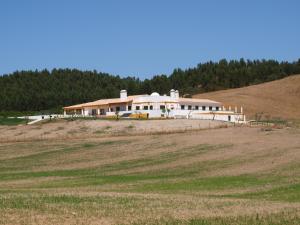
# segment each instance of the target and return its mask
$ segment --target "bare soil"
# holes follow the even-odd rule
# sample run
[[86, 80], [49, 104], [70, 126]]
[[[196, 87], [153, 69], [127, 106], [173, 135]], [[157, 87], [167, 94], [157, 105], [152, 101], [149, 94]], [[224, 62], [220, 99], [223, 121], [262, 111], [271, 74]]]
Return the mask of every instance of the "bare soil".
[[173, 119], [155, 120], [107, 120], [103, 119], [87, 120], [76, 119], [72, 120], [56, 119], [58, 120], [47, 121], [31, 125], [5, 126], [0, 126], [0, 142], [15, 141], [22, 141], [36, 139], [50, 139], [48, 138], [59, 139], [73, 138], [92, 137], [126, 135], [131, 134], [140, 135], [152, 133], [156, 133], [183, 132], [187, 130], [197, 130], [215, 128], [231, 126], [231, 124], [219, 121], [201, 120]]

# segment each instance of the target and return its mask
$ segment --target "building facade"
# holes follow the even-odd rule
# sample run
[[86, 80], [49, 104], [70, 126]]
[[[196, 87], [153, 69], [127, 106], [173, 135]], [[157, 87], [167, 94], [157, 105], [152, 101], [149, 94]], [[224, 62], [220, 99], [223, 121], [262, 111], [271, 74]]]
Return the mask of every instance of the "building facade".
[[104, 99], [86, 103], [64, 107], [64, 115], [81, 116], [113, 117], [132, 118], [137, 118], [141, 117], [145, 118], [173, 118], [202, 119], [217, 120], [235, 122], [243, 122], [246, 120], [241, 107], [239, 113], [236, 106], [232, 111], [231, 107], [227, 109], [219, 102], [206, 99], [183, 98], [179, 96], [179, 91], [171, 89], [169, 96], [165, 95], [160, 95], [155, 92], [150, 95], [139, 95], [127, 96], [127, 90], [120, 90], [120, 98], [108, 99]]

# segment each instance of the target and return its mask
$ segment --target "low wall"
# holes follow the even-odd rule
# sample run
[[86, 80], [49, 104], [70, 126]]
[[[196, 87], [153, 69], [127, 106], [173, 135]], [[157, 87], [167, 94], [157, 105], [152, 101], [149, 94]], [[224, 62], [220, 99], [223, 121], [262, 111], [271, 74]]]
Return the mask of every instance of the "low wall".
[[[160, 110], [136, 110], [134, 111], [120, 111], [117, 115], [121, 116], [125, 114], [148, 114], [150, 119], [151, 118], [157, 118], [166, 117], [178, 119], [191, 119], [212, 120], [225, 121], [234, 122], [240, 122], [244, 121], [244, 115], [239, 113], [235, 113], [232, 111], [212, 111], [180, 110], [172, 110], [169, 112], [164, 112], [164, 113]], [[108, 112], [107, 111], [106, 116], [114, 116], [117, 114], [114, 112]]]

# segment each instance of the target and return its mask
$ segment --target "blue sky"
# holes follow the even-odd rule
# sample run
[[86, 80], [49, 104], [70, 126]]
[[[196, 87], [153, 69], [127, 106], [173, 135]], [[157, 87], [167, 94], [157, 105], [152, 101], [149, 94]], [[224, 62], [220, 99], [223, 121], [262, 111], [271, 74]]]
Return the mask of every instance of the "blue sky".
[[16, 70], [64, 68], [76, 68], [84, 70], [96, 70], [124, 76], [133, 75], [141, 78], [150, 77], [156, 74], [170, 74], [174, 68], [186, 68], [195, 66], [200, 62], [211, 60], [248, 58], [253, 59], [268, 58], [292, 61], [300, 58], [300, 1], [295, 0], [192, 0], [65, 0], [0, 0], [0, 74], [9, 73]]

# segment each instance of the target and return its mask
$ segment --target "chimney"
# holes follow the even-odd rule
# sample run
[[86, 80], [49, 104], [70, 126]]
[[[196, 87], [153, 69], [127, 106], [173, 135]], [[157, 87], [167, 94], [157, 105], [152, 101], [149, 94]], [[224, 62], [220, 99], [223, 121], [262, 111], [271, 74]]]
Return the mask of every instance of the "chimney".
[[170, 96], [171, 98], [175, 98], [175, 91], [176, 90], [172, 89], [170, 91]]
[[179, 91], [177, 89], [175, 92], [175, 98], [178, 99], [179, 99]]
[[127, 91], [125, 90], [121, 90], [120, 93], [120, 99], [126, 99], [127, 97]]

